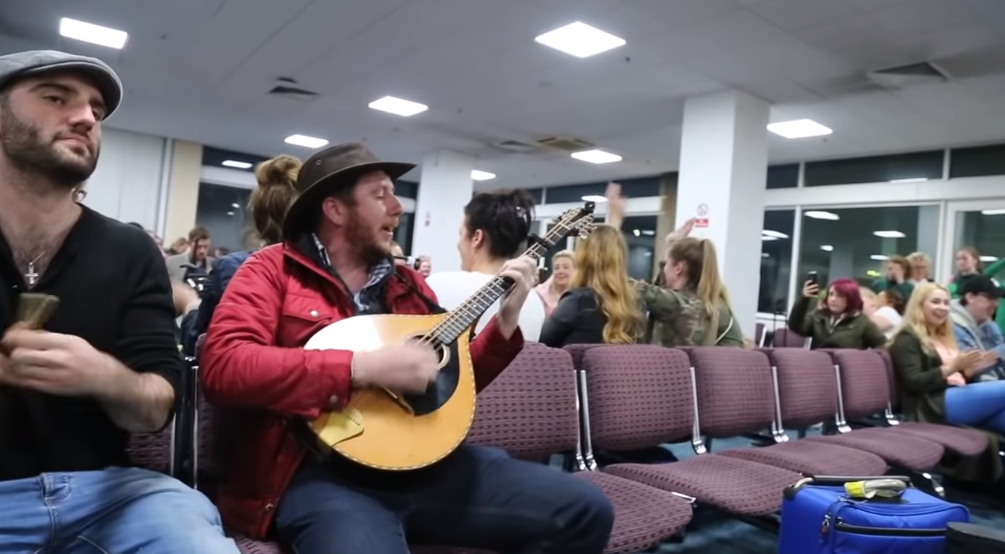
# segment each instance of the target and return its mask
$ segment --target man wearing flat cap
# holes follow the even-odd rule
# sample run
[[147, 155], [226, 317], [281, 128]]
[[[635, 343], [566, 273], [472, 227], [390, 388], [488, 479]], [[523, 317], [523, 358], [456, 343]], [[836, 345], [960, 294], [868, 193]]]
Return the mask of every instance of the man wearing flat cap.
[[100, 60], [49, 50], [0, 55], [0, 368], [0, 550], [19, 552], [108, 552], [237, 554], [237, 546], [223, 535], [218, 512], [206, 497], [165, 474], [133, 467], [126, 451], [130, 433], [161, 432], [170, 422], [183, 366], [175, 344], [171, 290], [165, 265], [155, 245], [141, 229], [111, 220], [78, 203], [78, 192], [95, 169], [100, 150], [102, 123], [122, 101], [122, 85], [113, 70]]
[[[406, 398], [450, 385], [450, 364], [441, 371], [432, 348], [414, 341], [359, 353], [342, 349], [304, 349], [313, 335], [334, 322], [365, 314], [429, 314], [437, 311], [435, 295], [416, 270], [392, 262], [392, 235], [403, 211], [392, 182], [411, 169], [413, 164], [382, 162], [360, 143], [346, 143], [320, 151], [305, 161], [295, 180], [299, 193], [284, 220], [284, 243], [263, 248], [244, 263], [230, 282], [211, 321], [201, 361], [202, 385], [207, 398], [218, 405], [251, 410], [254, 416], [243, 418], [229, 480], [221, 488], [218, 502], [226, 522], [252, 538], [264, 538], [272, 533], [298, 554], [409, 554], [409, 543], [482, 548], [503, 552], [600, 554], [607, 544], [613, 521], [612, 508], [599, 488], [543, 465], [511, 459], [504, 452], [464, 443], [431, 466], [401, 471], [374, 469], [319, 447], [307, 424], [325, 412], [342, 410], [357, 391], [368, 388], [384, 389]], [[511, 363], [524, 344], [517, 322], [537, 268], [527, 257], [508, 261], [499, 274], [513, 281], [496, 314], [470, 345], [475, 388], [481, 390]], [[385, 447], [394, 449], [394, 437], [388, 437]]]

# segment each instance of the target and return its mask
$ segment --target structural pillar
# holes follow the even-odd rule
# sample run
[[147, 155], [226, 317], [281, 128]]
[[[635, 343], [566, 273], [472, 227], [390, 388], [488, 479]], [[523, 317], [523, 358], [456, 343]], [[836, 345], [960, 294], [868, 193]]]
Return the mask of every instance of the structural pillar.
[[716, 247], [720, 272], [728, 288], [733, 304], [736, 318], [745, 336], [753, 338], [758, 300], [767, 162], [767, 126], [769, 119], [769, 105], [764, 101], [739, 91], [690, 98], [685, 102], [676, 213], [678, 223], [692, 217], [698, 218], [692, 236], [711, 239]]
[[464, 218], [463, 209], [473, 196], [473, 182], [470, 174], [474, 166], [474, 157], [450, 151], [439, 151], [425, 157], [422, 164], [416, 204], [412, 254], [416, 256], [430, 256], [433, 272], [446, 271], [459, 271], [461, 267], [457, 246], [459, 229]]

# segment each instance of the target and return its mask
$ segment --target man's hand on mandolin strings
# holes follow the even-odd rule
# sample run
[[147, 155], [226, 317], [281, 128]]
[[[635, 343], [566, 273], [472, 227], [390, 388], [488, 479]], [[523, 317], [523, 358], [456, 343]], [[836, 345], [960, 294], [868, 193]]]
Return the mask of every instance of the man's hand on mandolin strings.
[[356, 353], [353, 358], [353, 384], [357, 387], [382, 387], [394, 392], [403, 393], [420, 393], [425, 392], [430, 382], [435, 380], [439, 371], [438, 357], [430, 345], [414, 343], [407, 343], [399, 346], [389, 346], [372, 352]]
[[500, 276], [510, 278], [515, 284], [503, 298], [498, 313], [498, 329], [505, 338], [509, 339], [516, 330], [522, 308], [533, 286], [537, 271], [536, 263], [530, 258], [526, 256], [507, 261], [500, 272]]

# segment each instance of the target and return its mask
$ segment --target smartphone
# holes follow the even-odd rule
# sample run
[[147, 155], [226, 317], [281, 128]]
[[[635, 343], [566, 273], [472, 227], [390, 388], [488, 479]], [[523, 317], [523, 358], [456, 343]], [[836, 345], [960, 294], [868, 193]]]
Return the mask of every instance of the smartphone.
[[818, 273], [815, 271], [811, 271], [807, 273], [805, 281], [813, 285], [818, 285]]

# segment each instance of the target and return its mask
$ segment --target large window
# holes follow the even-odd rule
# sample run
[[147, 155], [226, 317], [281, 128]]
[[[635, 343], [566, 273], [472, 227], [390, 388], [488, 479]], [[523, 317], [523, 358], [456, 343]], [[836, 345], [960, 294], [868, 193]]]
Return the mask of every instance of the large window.
[[894, 255], [906, 255], [920, 250], [934, 258], [937, 250], [939, 227], [939, 205], [920, 206], [860, 208], [842, 209], [808, 208], [803, 211], [802, 232], [799, 261], [799, 282], [808, 271], [817, 271], [820, 283], [828, 283], [838, 278], [851, 278], [863, 285], [868, 285], [881, 276], [887, 259]]
[[795, 210], [774, 210], [765, 212], [762, 237], [762, 256], [760, 270], [760, 287], [758, 301], [758, 312], [769, 313], [786, 313], [788, 305], [788, 290], [792, 265], [792, 258], [794, 239], [794, 226]]
[[953, 250], [953, 254], [961, 248], [969, 246], [977, 249], [985, 268], [1005, 256], [1005, 209], [985, 209], [987, 210], [959, 212], [956, 221], [956, 229]]
[[[657, 216], [652, 216], [625, 217], [622, 226], [622, 231], [627, 247], [627, 257], [628, 273], [630, 277], [641, 280], [652, 280], [654, 268]], [[542, 278], [545, 279], [551, 275], [551, 257], [560, 251], [566, 249], [575, 244], [575, 239], [561, 242], [547, 252], [541, 272]], [[598, 216], [594, 218], [596, 224], [602, 224], [605, 218]], [[550, 232], [553, 225], [549, 224], [547, 228]]]
[[904, 182], [942, 178], [944, 161], [944, 150], [904, 154], [811, 162], [805, 164], [804, 187], [883, 182]]
[[[211, 244], [213, 249], [221, 247], [233, 251], [241, 250], [254, 246], [249, 241], [251, 222], [246, 213], [246, 208], [251, 191], [243, 188], [200, 183], [197, 208], [196, 223], [207, 228], [211, 236]], [[164, 239], [168, 243], [177, 237]]]

